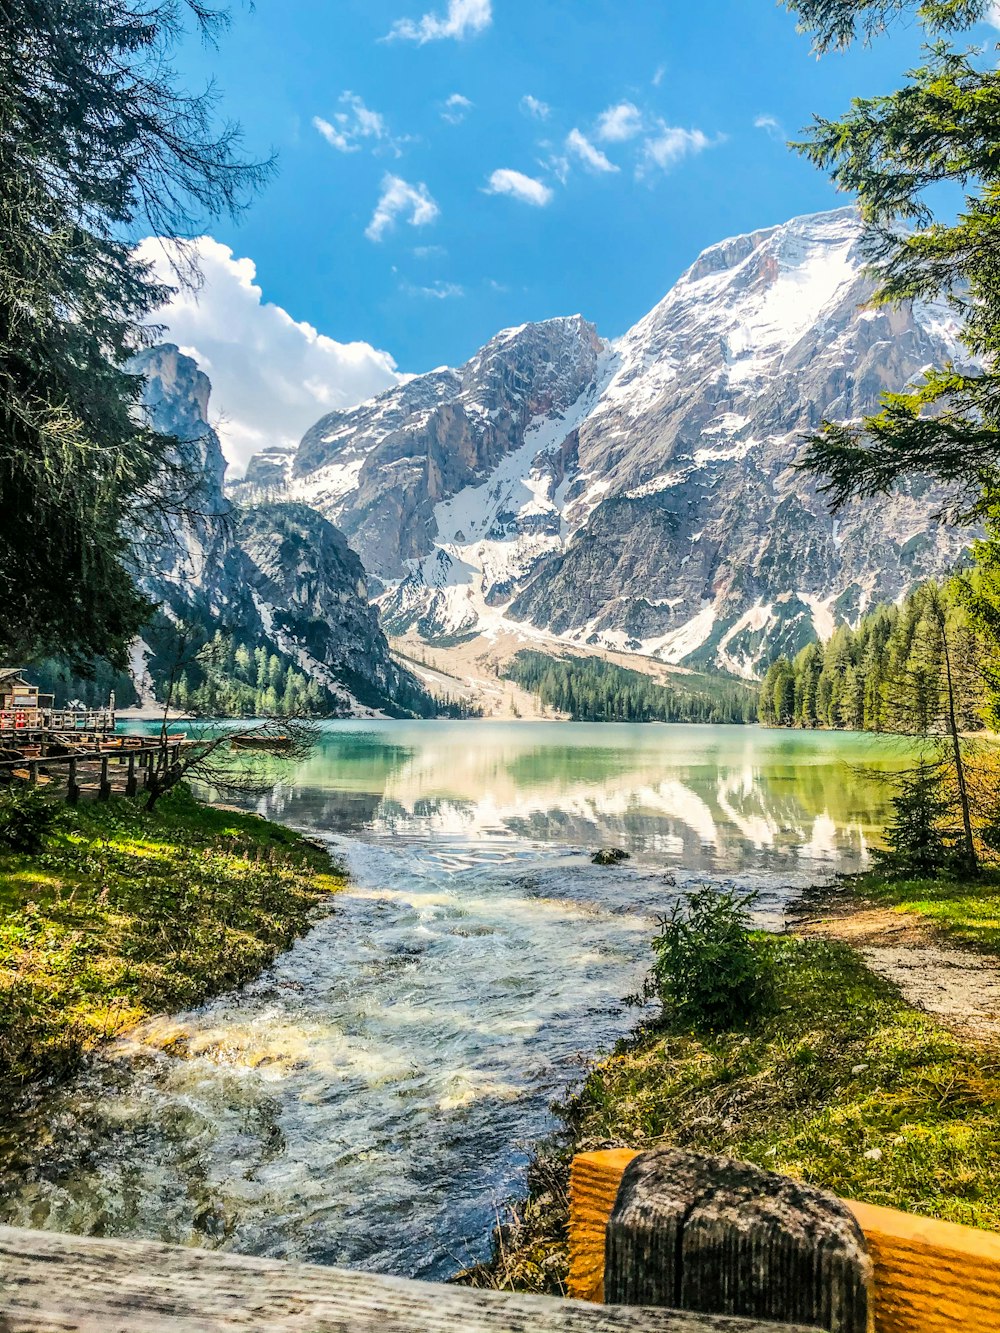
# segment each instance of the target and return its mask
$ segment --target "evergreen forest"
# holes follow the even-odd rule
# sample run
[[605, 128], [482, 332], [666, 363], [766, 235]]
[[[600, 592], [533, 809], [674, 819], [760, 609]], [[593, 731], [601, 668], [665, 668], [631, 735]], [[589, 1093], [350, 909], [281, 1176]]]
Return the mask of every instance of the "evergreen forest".
[[598, 658], [557, 658], [534, 651], [522, 651], [506, 667], [505, 677], [539, 696], [542, 705], [580, 721], [742, 723], [757, 721], [757, 703], [753, 689], [724, 677], [678, 675], [676, 687], [661, 685], [642, 672], [624, 668]]
[[986, 645], [962, 599], [962, 584], [954, 580], [942, 586], [932, 583], [916, 589], [898, 605], [881, 605], [862, 618], [855, 629], [842, 624], [826, 644], [809, 643], [793, 659], [778, 657], [769, 668], [760, 688], [759, 717], [764, 725], [917, 734], [938, 731], [947, 690], [946, 638], [960, 730], [971, 732], [983, 729], [983, 670]]

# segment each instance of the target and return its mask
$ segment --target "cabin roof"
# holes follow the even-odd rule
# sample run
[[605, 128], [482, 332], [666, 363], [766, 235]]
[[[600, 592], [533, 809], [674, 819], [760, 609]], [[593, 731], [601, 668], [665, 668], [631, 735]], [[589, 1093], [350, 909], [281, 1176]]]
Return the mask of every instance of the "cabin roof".
[[31, 683], [25, 677], [22, 669], [9, 667], [7, 668], [0, 668], [0, 687], [18, 684], [27, 685]]

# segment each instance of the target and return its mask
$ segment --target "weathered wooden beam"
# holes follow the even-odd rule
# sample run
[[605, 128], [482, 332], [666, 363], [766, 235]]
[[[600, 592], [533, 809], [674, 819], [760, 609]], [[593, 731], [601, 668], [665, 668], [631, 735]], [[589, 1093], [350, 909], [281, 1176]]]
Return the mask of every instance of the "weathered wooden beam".
[[[997, 1333], [1000, 1328], [1000, 1234], [846, 1200], [863, 1231], [874, 1265], [874, 1324], [876, 1333]], [[639, 1155], [635, 1150], [615, 1149], [577, 1155], [572, 1166], [570, 1200], [570, 1272], [568, 1286], [571, 1296], [592, 1300], [603, 1300], [606, 1229], [626, 1167]]]
[[137, 792], [136, 767], [136, 754], [134, 750], [128, 754], [128, 768], [125, 792], [127, 797], [134, 797]]
[[787, 1325], [780, 1329], [754, 1320], [717, 1318], [669, 1311], [605, 1307], [579, 1302], [441, 1286], [344, 1270], [141, 1242], [120, 1242], [0, 1227], [0, 1333], [205, 1333], [477, 1333], [810, 1333]]
[[611, 1304], [660, 1306], [707, 1313], [736, 1315], [812, 1325], [836, 1333], [869, 1333], [873, 1268], [860, 1226], [840, 1199], [794, 1180], [730, 1158], [696, 1155], [669, 1147], [642, 1154], [626, 1167], [606, 1232], [605, 1300]]

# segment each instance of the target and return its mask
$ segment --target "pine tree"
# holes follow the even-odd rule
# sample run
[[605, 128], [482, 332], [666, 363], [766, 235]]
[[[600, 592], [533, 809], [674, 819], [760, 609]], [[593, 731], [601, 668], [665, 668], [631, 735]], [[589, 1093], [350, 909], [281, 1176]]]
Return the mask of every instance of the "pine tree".
[[946, 794], [946, 780], [940, 764], [922, 760], [917, 768], [900, 776], [892, 805], [892, 817], [885, 831], [887, 849], [873, 849], [872, 856], [877, 869], [893, 876], [936, 876], [955, 862], [947, 830], [954, 813], [952, 803]]
[[[58, 652], [81, 662], [103, 656], [121, 664], [130, 638], [152, 610], [136, 590], [130, 572], [131, 534], [152, 518], [172, 477], [172, 442], [149, 429], [138, 409], [143, 381], [128, 370], [129, 357], [155, 337], [150, 318], [168, 293], [133, 250], [130, 238], [143, 230], [159, 235], [191, 235], [204, 218], [238, 210], [267, 169], [238, 159], [234, 128], [212, 134], [214, 96], [179, 92], [167, 56], [181, 28], [182, 3], [117, 0], [5, 0], [0, 28], [0, 504], [0, 655], [20, 661]], [[203, 26], [217, 21], [200, 0], [189, 0], [190, 11]]]
[[[945, 365], [930, 369], [919, 387], [885, 394], [882, 411], [861, 423], [829, 423], [810, 443], [804, 465], [826, 477], [822, 486], [837, 507], [852, 497], [881, 494], [912, 473], [928, 474], [958, 489], [952, 510], [967, 517], [986, 511], [991, 488], [1000, 476], [1000, 162], [1000, 69], [982, 61], [978, 52], [949, 45], [949, 36], [968, 30], [989, 13], [992, 0], [784, 0], [822, 52], [851, 44], [860, 31], [870, 38], [910, 11], [931, 39], [923, 65], [909, 72], [904, 86], [888, 95], [857, 100], [839, 121], [816, 120], [800, 150], [860, 204], [878, 288], [875, 303], [889, 305], [915, 299], [945, 298], [963, 322], [963, 342], [983, 368], [975, 373]], [[929, 189], [947, 183], [965, 190], [965, 206], [954, 216], [934, 217]]]

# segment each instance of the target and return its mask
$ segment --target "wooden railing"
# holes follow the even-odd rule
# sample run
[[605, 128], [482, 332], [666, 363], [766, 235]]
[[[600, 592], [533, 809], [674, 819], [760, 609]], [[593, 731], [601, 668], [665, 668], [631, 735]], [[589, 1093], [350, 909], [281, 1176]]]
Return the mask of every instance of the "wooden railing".
[[0, 738], [23, 737], [26, 733], [49, 732], [84, 732], [102, 734], [112, 734], [116, 728], [116, 714], [114, 710], [84, 710], [40, 708], [0, 709]]
[[[870, 1319], [875, 1333], [997, 1333], [1000, 1328], [1000, 1234], [852, 1201], [838, 1201], [854, 1220], [866, 1246], [872, 1266]], [[621, 1242], [610, 1234], [628, 1225], [625, 1174], [656, 1154], [639, 1154], [629, 1149], [584, 1153], [574, 1159], [571, 1176], [569, 1292], [575, 1298], [592, 1301], [615, 1299], [615, 1292], [605, 1290], [606, 1281], [621, 1284]], [[767, 1274], [768, 1236], [756, 1236], [756, 1271]], [[685, 1241], [679, 1232], [672, 1248], [665, 1247], [665, 1260], [679, 1262]], [[744, 1209], [739, 1225], [753, 1235], [752, 1209]], [[722, 1255], [718, 1245], [710, 1262], [719, 1267]], [[691, 1208], [685, 1207], [686, 1225], [691, 1223]], [[720, 1212], [717, 1200], [712, 1207], [717, 1219]], [[610, 1274], [609, 1261], [620, 1271]], [[835, 1328], [843, 1326], [831, 1323], [822, 1327]], [[651, 1260], [645, 1277], [655, 1265]]]
[[165, 747], [159, 738], [152, 740], [140, 737], [120, 737], [98, 743], [94, 750], [76, 750], [60, 754], [47, 753], [29, 757], [0, 761], [0, 783], [20, 780], [34, 786], [58, 777], [65, 786], [67, 802], [76, 804], [85, 786], [94, 786], [98, 800], [109, 800], [114, 788], [113, 776], [121, 776], [125, 796], [135, 796], [141, 785], [147, 789], [159, 759], [165, 748], [169, 764], [177, 763], [184, 741], [175, 737], [168, 738]]
[[0, 1227], [0, 1330], [4, 1333], [233, 1333], [507, 1333], [812, 1333], [816, 1330], [658, 1309], [610, 1308], [579, 1302], [430, 1284], [332, 1268], [140, 1242], [111, 1241]]
[[251, 1329], [258, 1333], [781, 1333], [996, 1333], [1000, 1328], [1000, 1235], [838, 1199], [799, 1182], [737, 1162], [660, 1149], [645, 1154], [615, 1151], [581, 1154], [572, 1165], [570, 1220], [570, 1300], [437, 1286], [345, 1270], [144, 1242], [81, 1237], [0, 1227], [0, 1332], [5, 1333], [220, 1333]]

